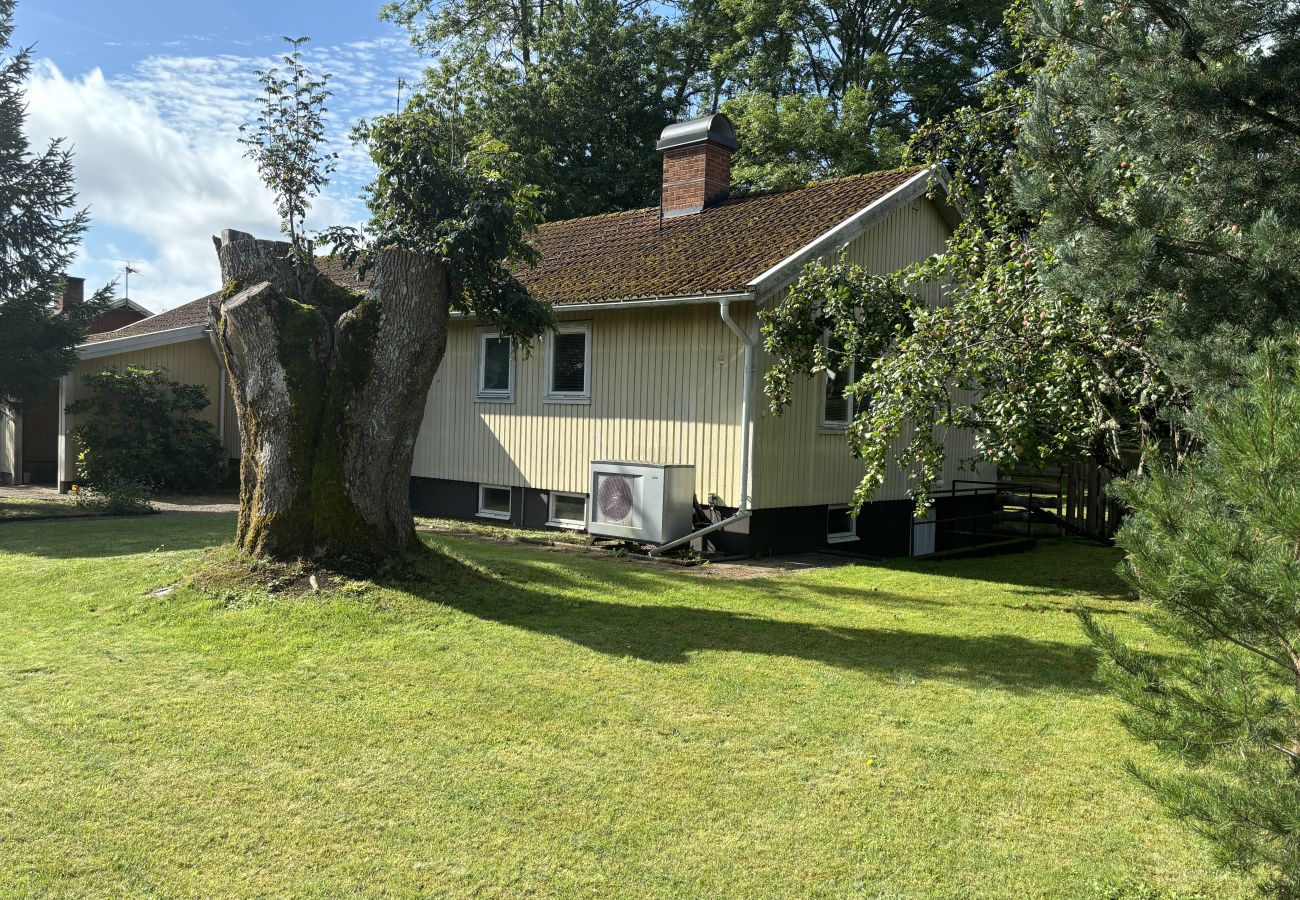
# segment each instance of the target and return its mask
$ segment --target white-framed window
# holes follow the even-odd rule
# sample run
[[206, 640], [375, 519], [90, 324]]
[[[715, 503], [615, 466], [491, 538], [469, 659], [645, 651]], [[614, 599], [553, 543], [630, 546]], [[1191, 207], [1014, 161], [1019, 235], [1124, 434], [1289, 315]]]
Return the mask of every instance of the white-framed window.
[[511, 339], [495, 331], [480, 329], [477, 333], [475, 368], [475, 399], [480, 401], [499, 402], [509, 402], [514, 400], [514, 380], [515, 376], [514, 349]]
[[511, 516], [512, 492], [509, 487], [480, 484], [477, 516], [505, 520], [509, 520]]
[[591, 324], [587, 322], [566, 322], [558, 324], [556, 331], [548, 336], [549, 345], [546, 349], [546, 398], [547, 402], [570, 403], [589, 403], [591, 398]]
[[822, 412], [821, 423], [823, 428], [840, 429], [845, 428], [853, 419], [855, 411], [855, 403], [853, 397], [845, 395], [845, 388], [857, 380], [857, 368], [852, 361], [845, 360], [841, 368], [826, 371], [823, 375]]
[[587, 522], [587, 496], [583, 494], [564, 493], [551, 491], [549, 502], [549, 519], [547, 523], [550, 526], [575, 529], [585, 529]]
[[858, 540], [856, 518], [848, 504], [828, 506], [827, 512], [826, 538], [828, 543], [840, 543]]

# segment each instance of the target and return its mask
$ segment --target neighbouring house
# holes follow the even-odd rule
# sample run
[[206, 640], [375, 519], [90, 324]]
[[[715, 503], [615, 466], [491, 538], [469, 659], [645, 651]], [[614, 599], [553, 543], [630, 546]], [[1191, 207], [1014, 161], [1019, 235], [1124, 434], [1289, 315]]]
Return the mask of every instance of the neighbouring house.
[[[8, 410], [0, 406], [0, 483], [39, 484], [58, 484], [62, 403], [59, 383], [51, 383], [49, 392], [19, 409]], [[116, 298], [89, 325], [88, 332], [92, 335], [115, 331], [150, 317], [154, 314], [128, 298]], [[60, 311], [85, 301], [85, 279], [66, 276], [62, 295], [54, 299], [55, 308]]]
[[[844, 432], [855, 411], [840, 389], [854, 373], [808, 378], [783, 416], [769, 414], [761, 382], [769, 363], [761, 346], [759, 311], [779, 303], [808, 261], [840, 256], [884, 274], [943, 250], [957, 213], [928, 190], [944, 173], [920, 167], [827, 181], [789, 190], [732, 195], [729, 172], [736, 139], [727, 117], [716, 115], [669, 126], [662, 135], [663, 185], [660, 207], [549, 223], [535, 236], [542, 261], [518, 275], [534, 296], [553, 305], [560, 325], [526, 355], [470, 318], [454, 318], [443, 363], [430, 390], [410, 482], [416, 513], [470, 519], [478, 517], [532, 527], [586, 528], [593, 520], [593, 464], [648, 463], [686, 468], [671, 476], [694, 501], [693, 526], [714, 529], [695, 540], [718, 550], [756, 555], [822, 549], [891, 556], [936, 549], [935, 526], [915, 523], [906, 478], [895, 468], [873, 502], [854, 517], [847, 506], [863, 469], [847, 448]], [[64, 402], [72, 398], [79, 373], [127, 363], [166, 367], [175, 378], [209, 385], [214, 420], [233, 455], [238, 454], [237, 428], [207, 324], [207, 297], [163, 314], [92, 338], [80, 348], [79, 370], [63, 380]], [[959, 468], [975, 452], [972, 433], [953, 431], [942, 436], [949, 449], [945, 485], [995, 481], [993, 467]], [[958, 491], [935, 503], [938, 521], [969, 512], [972, 498]], [[59, 481], [73, 480], [66, 427], [60, 433]], [[356, 287], [351, 275], [326, 265], [335, 280]], [[930, 291], [928, 302], [943, 302], [939, 290]]]

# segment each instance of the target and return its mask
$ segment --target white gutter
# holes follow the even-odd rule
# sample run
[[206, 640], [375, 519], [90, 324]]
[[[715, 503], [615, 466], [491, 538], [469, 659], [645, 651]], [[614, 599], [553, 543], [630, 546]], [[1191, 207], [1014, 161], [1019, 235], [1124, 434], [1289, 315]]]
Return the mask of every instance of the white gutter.
[[76, 347], [78, 359], [92, 359], [121, 353], [188, 341], [202, 338], [207, 330], [207, 324], [204, 323], [170, 329], [85, 343]]
[[[744, 348], [741, 417], [742, 431], [738, 510], [735, 514], [683, 537], [650, 550], [648, 555], [657, 556], [710, 533], [751, 517], [750, 501], [751, 435], [752, 431], [751, 412], [751, 401], [754, 367], [754, 343], [746, 332], [733, 319], [730, 312], [730, 303], [734, 297], [719, 298], [719, 309], [722, 320], [742, 341]], [[745, 296], [746, 300], [753, 298]]]
[[[565, 314], [592, 311], [601, 311], [705, 304], [723, 301], [746, 301], [754, 299], [751, 293], [747, 291], [682, 295], [664, 295], [639, 299], [552, 304], [552, 310], [558, 314]], [[451, 319], [474, 319], [474, 315], [452, 310]]]

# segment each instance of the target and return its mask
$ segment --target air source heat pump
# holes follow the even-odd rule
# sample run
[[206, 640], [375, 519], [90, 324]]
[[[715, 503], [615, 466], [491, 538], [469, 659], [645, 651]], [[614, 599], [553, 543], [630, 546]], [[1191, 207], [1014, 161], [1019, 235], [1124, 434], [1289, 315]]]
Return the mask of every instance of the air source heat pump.
[[694, 467], [690, 465], [658, 465], [645, 463], [597, 461], [591, 464], [591, 507], [588, 531], [592, 536], [614, 537], [652, 544], [663, 544], [688, 535], [693, 529]]

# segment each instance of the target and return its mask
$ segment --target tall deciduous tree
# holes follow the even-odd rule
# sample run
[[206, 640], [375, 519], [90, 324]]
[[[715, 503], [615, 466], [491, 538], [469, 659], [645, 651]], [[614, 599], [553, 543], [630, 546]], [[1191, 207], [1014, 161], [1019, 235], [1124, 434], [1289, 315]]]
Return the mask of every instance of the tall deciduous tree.
[[330, 235], [368, 280], [363, 295], [350, 293], [329, 280], [288, 244], [227, 231], [217, 242], [225, 294], [211, 306], [212, 323], [227, 366], [241, 433], [241, 502], [237, 541], [244, 552], [283, 558], [325, 554], [366, 563], [421, 547], [414, 531], [408, 495], [414, 449], [430, 385], [445, 350], [450, 311], [469, 312], [524, 344], [550, 324], [550, 310], [533, 301], [509, 272], [514, 261], [532, 257], [525, 237], [535, 221], [532, 192], [521, 186], [513, 159], [496, 145], [455, 154], [441, 141], [437, 118], [418, 103], [403, 114], [382, 118], [359, 129], [380, 174], [366, 192], [373, 219], [364, 236], [339, 229]]
[[384, 7], [384, 16], [408, 27], [417, 46], [435, 58], [427, 90], [445, 97], [446, 129], [500, 140], [521, 154], [528, 176], [541, 187], [548, 219], [654, 204], [661, 176], [654, 144], [665, 123], [725, 106], [745, 138], [735, 161], [736, 184], [743, 188], [771, 188], [895, 164], [902, 146], [918, 123], [959, 106], [1004, 48], [997, 25], [1008, 0], [917, 4], [867, 2], [845, 6], [813, 0], [687, 0], [672, 5], [602, 0], [495, 2], [480, 0], [397, 0]]
[[52, 305], [89, 223], [87, 212], [76, 209], [72, 152], [58, 139], [36, 154], [30, 150], [25, 130], [26, 114], [23, 85], [31, 71], [31, 53], [25, 48], [10, 55], [15, 0], [0, 0], [0, 119], [0, 209], [5, 210], [0, 232], [0, 405], [18, 404], [48, 392], [52, 381], [71, 370], [76, 358], [74, 347], [111, 293], [108, 287], [86, 302], [58, 313]]
[[[954, 172], [950, 190], [966, 216], [943, 256], [909, 269], [882, 287], [864, 284], [850, 302], [826, 303], [811, 279], [793, 291], [798, 302], [777, 311], [768, 324], [769, 347], [781, 357], [772, 386], [778, 406], [789, 380], [806, 371], [821, 328], [875, 323], [883, 350], [856, 386], [860, 413], [849, 434], [867, 466], [859, 498], [869, 498], [887, 465], [897, 459], [914, 475], [922, 503], [941, 469], [943, 428], [976, 428], [985, 458], [1003, 465], [1085, 456], [1122, 471], [1142, 462], [1145, 447], [1182, 455], [1194, 444], [1178, 423], [1201, 387], [1230, 376], [1237, 360], [1255, 341], [1300, 322], [1300, 212], [1286, 200], [1300, 188], [1296, 7], [1282, 0], [1247, 0], [1216, 4], [1073, 0], [1021, 10], [1015, 20], [1028, 88], [999, 75], [990, 80], [981, 106], [958, 111], [946, 127], [923, 130], [913, 150], [929, 161], [948, 162]], [[913, 305], [894, 322], [878, 322], [879, 301], [924, 281], [946, 284], [951, 303], [933, 311]], [[892, 444], [911, 422], [919, 426], [897, 456]]]
[[734, 162], [740, 175], [756, 187], [786, 186], [821, 177], [847, 175], [895, 165], [908, 138], [925, 122], [942, 118], [974, 99], [983, 78], [991, 71], [1014, 64], [1001, 24], [1009, 0], [898, 2], [882, 0], [721, 0], [721, 13], [734, 24], [728, 45], [713, 56], [713, 68], [726, 77], [722, 96], [735, 98], [724, 105], [741, 134], [752, 132], [759, 141], [743, 142]]

